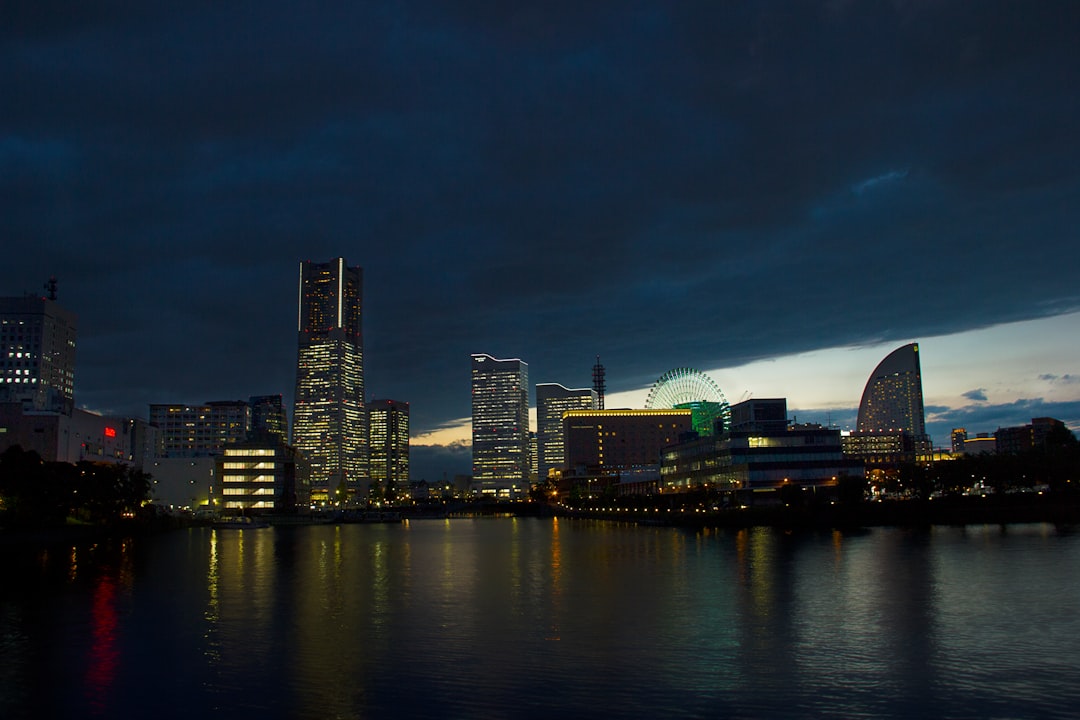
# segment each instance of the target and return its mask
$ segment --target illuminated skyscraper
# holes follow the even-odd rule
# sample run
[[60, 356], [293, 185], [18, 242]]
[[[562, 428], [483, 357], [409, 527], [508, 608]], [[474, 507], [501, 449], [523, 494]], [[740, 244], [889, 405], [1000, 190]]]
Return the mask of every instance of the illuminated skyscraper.
[[21, 402], [26, 410], [58, 412], [70, 415], [74, 407], [73, 398], [76, 328], [76, 316], [63, 308], [52, 298], [27, 296], [12, 298], [0, 298], [0, 402]]
[[858, 432], [890, 433], [906, 432], [916, 437], [925, 436], [923, 396], [918, 344], [913, 343], [898, 348], [884, 358], [871, 375], [863, 393], [858, 414], [857, 427]]
[[472, 359], [472, 432], [473, 488], [484, 496], [507, 499], [524, 497], [528, 492], [529, 460], [528, 365], [519, 359], [497, 359], [485, 354], [473, 354]]
[[301, 261], [299, 278], [297, 371], [293, 418], [293, 445], [302, 452], [310, 466], [312, 503], [348, 502], [366, 485], [369, 475], [368, 431], [364, 397], [362, 330], [362, 268], [346, 266], [344, 257], [324, 263]]
[[370, 448], [370, 473], [373, 488], [377, 485], [384, 492], [387, 499], [391, 499], [408, 490], [409, 479], [409, 403], [386, 399], [371, 401], [368, 406], [369, 416]]
[[925, 431], [924, 408], [918, 345], [913, 343], [898, 348], [883, 359], [871, 374], [863, 392], [857, 420], [857, 430], [842, 438], [845, 454], [860, 457], [865, 461], [867, 469], [896, 467], [927, 455], [932, 449], [931, 442]]
[[558, 383], [540, 383], [536, 385], [537, 423], [538, 480], [544, 481], [552, 468], [560, 468], [565, 467], [563, 427], [563, 414], [569, 410], [598, 410], [598, 392], [592, 388], [569, 389]]
[[251, 396], [249, 400], [252, 414], [252, 432], [259, 435], [265, 434], [277, 437], [283, 442], [288, 442], [288, 424], [281, 394], [262, 396]]

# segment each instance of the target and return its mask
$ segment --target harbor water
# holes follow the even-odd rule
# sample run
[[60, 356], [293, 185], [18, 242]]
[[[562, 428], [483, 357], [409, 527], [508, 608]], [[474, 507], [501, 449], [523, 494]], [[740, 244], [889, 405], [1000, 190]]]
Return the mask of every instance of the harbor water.
[[70, 717], [143, 718], [574, 718], [579, 717], [790, 718], [1067, 718], [1080, 711], [1080, 537], [1069, 527], [1035, 524], [791, 533], [770, 529], [707, 531], [558, 518], [460, 518], [393, 523], [228, 529], [190, 528], [150, 536], [49, 549], [5, 548], [0, 608], [0, 718]]

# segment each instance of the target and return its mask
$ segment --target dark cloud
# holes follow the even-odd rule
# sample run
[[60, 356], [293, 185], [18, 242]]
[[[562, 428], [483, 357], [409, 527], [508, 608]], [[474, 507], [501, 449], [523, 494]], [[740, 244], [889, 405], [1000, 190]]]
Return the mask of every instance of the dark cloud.
[[477, 351], [527, 359], [532, 381], [587, 385], [595, 354], [603, 355], [612, 392], [650, 382], [671, 366], [722, 367], [788, 352], [926, 336], [1065, 312], [1080, 307], [1072, 265], [1080, 208], [1079, 4], [1065, 2], [746, 4], [545, 3], [531, 10], [512, 3], [151, 3], [21, 3], [0, 26], [0, 205], [7, 258], [0, 272], [4, 295], [36, 290], [48, 275], [59, 276], [62, 302], [80, 315], [78, 403], [140, 415], [149, 403], [292, 392], [296, 262], [342, 255], [365, 268], [365, 348], [369, 394], [410, 400], [417, 431], [468, 414], [468, 354]]
[[410, 445], [410, 478], [414, 481], [426, 480], [431, 483], [447, 481], [452, 483], [457, 475], [472, 475], [472, 463], [471, 446], [455, 443], [447, 445]]
[[1038, 379], [1054, 384], [1071, 384], [1080, 383], [1080, 376], [1069, 374], [1060, 375], [1050, 374], [1040, 374]]
[[988, 399], [986, 393], [985, 388], [978, 388], [962, 393], [962, 397], [977, 402], [987, 402]]

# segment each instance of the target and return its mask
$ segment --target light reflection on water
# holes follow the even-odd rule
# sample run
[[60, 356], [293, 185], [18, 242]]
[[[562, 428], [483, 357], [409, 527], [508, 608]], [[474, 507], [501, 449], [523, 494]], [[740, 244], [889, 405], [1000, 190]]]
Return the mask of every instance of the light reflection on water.
[[699, 532], [572, 520], [504, 518], [237, 530], [197, 529], [70, 552], [52, 552], [9, 566], [19, 579], [0, 592], [0, 717], [58, 716], [159, 717], [360, 718], [385, 716], [455, 718], [600, 714], [621, 717], [1069, 717], [1080, 702], [1080, 621], [1076, 613], [1080, 536], [1047, 525], [789, 534], [768, 529]]

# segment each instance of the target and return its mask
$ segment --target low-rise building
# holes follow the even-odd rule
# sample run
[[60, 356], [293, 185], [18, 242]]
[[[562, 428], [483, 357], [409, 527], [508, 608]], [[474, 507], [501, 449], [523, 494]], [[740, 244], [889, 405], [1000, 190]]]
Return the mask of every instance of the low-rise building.
[[731, 407], [731, 430], [722, 436], [697, 438], [669, 447], [664, 451], [661, 472], [661, 487], [664, 492], [685, 492], [708, 489], [721, 493], [775, 491], [787, 486], [814, 488], [835, 486], [842, 475], [862, 475], [862, 463], [844, 458], [839, 430], [815, 425], [788, 425], [785, 399], [760, 399], [737, 404]]
[[212, 504], [227, 514], [244, 512], [269, 513], [288, 513], [308, 508], [310, 504], [310, 476], [303, 458], [296, 450], [273, 435], [264, 435], [226, 446], [221, 455], [215, 458], [220, 496], [212, 498]]

